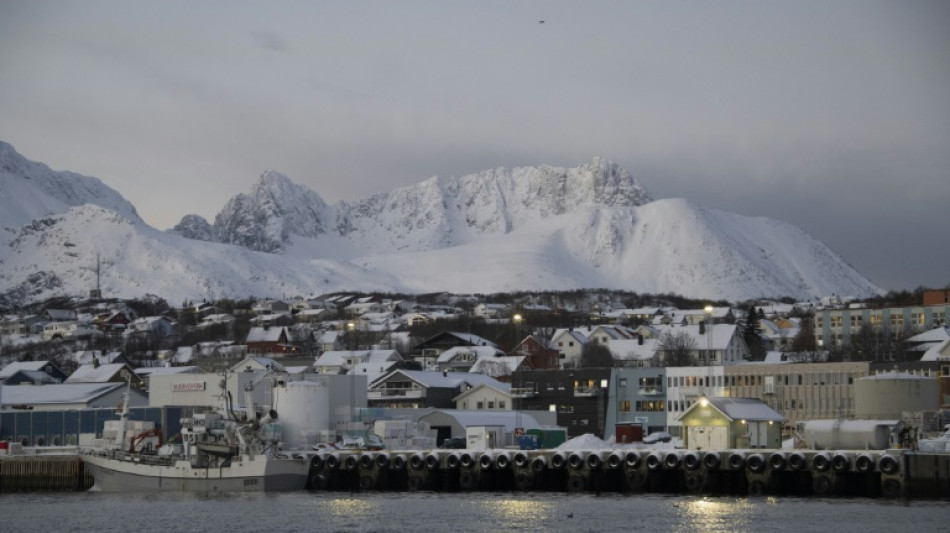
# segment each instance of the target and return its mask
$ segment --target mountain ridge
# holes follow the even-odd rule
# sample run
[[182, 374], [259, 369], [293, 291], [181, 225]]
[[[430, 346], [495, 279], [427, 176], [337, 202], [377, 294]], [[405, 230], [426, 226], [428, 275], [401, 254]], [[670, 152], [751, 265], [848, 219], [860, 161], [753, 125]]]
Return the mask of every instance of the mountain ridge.
[[[781, 296], [804, 299], [832, 294], [864, 296], [882, 292], [824, 244], [793, 225], [765, 217], [749, 217], [701, 207], [686, 199], [654, 200], [637, 179], [615, 164], [599, 158], [571, 169], [549, 166], [493, 169], [456, 178], [435, 177], [360, 200], [329, 205], [315, 192], [276, 172], [264, 172], [248, 191], [230, 198], [212, 223], [196, 215], [187, 216], [172, 230], [160, 231], [145, 224], [123, 196], [94, 178], [52, 171], [40, 163], [25, 164], [7, 153], [0, 161], [13, 160], [0, 174], [0, 190], [13, 190], [30, 201], [0, 236], [0, 305], [12, 305], [55, 295], [83, 294], [91, 287], [89, 268], [98, 253], [109, 265], [103, 276], [103, 292], [131, 297], [146, 293], [159, 294], [172, 301], [205, 297], [291, 296], [346, 290], [405, 292], [494, 292], [604, 288], [732, 300]], [[25, 186], [35, 178], [54, 190]]]

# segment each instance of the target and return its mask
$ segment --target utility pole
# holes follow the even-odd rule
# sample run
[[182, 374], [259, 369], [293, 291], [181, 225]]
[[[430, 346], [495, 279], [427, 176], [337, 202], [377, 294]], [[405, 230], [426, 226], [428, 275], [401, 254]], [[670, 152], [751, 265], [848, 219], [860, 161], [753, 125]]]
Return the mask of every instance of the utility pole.
[[93, 267], [80, 267], [80, 268], [94, 272], [96, 275], [96, 288], [90, 291], [90, 299], [102, 299], [101, 282], [101, 273], [103, 264], [99, 253], [97, 251], [96, 258], [96, 265]]

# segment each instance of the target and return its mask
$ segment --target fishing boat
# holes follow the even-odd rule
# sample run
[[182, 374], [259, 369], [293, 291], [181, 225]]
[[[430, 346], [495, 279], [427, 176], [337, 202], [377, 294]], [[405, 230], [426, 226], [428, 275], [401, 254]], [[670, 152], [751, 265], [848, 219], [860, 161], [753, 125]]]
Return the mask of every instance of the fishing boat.
[[130, 421], [127, 398], [119, 420], [107, 421], [102, 435], [108, 438], [106, 445], [80, 450], [80, 456], [94, 479], [93, 491], [189, 491], [206, 492], [289, 491], [305, 489], [309, 471], [309, 457], [305, 454], [286, 452], [280, 449], [280, 427], [274, 410], [259, 418], [252, 402], [248, 399], [247, 414], [239, 417], [229, 408], [201, 413], [182, 419], [181, 443], [162, 444], [160, 431], [140, 421]]

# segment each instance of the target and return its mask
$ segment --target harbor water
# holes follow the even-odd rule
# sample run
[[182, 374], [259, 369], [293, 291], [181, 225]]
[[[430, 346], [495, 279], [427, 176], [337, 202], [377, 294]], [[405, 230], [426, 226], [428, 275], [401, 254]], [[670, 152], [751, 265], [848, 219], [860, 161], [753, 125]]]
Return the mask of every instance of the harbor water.
[[298, 532], [316, 531], [339, 532], [442, 532], [449, 533], [513, 531], [524, 532], [698, 531], [709, 532], [769, 531], [794, 533], [829, 531], [836, 533], [886, 531], [945, 532], [950, 519], [950, 506], [944, 501], [796, 498], [718, 498], [701, 496], [556, 494], [472, 493], [366, 493], [356, 494], [325, 492], [212, 494], [165, 493], [133, 494], [81, 492], [77, 493], [24, 493], [0, 495], [0, 529], [6, 533], [48, 530], [81, 532], [224, 531], [236, 533], [265, 531]]

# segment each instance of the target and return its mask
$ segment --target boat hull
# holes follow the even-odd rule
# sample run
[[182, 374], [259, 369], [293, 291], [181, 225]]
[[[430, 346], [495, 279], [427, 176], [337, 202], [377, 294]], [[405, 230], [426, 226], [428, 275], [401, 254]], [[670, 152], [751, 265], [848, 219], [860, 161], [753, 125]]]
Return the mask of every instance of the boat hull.
[[81, 458], [94, 478], [94, 485], [91, 490], [108, 492], [149, 491], [234, 492], [291, 491], [305, 489], [310, 464], [304, 459], [278, 458], [259, 456], [252, 459], [245, 458], [232, 462], [230, 466], [194, 467], [187, 461], [181, 460], [168, 464], [149, 464], [105, 456], [82, 454]]

